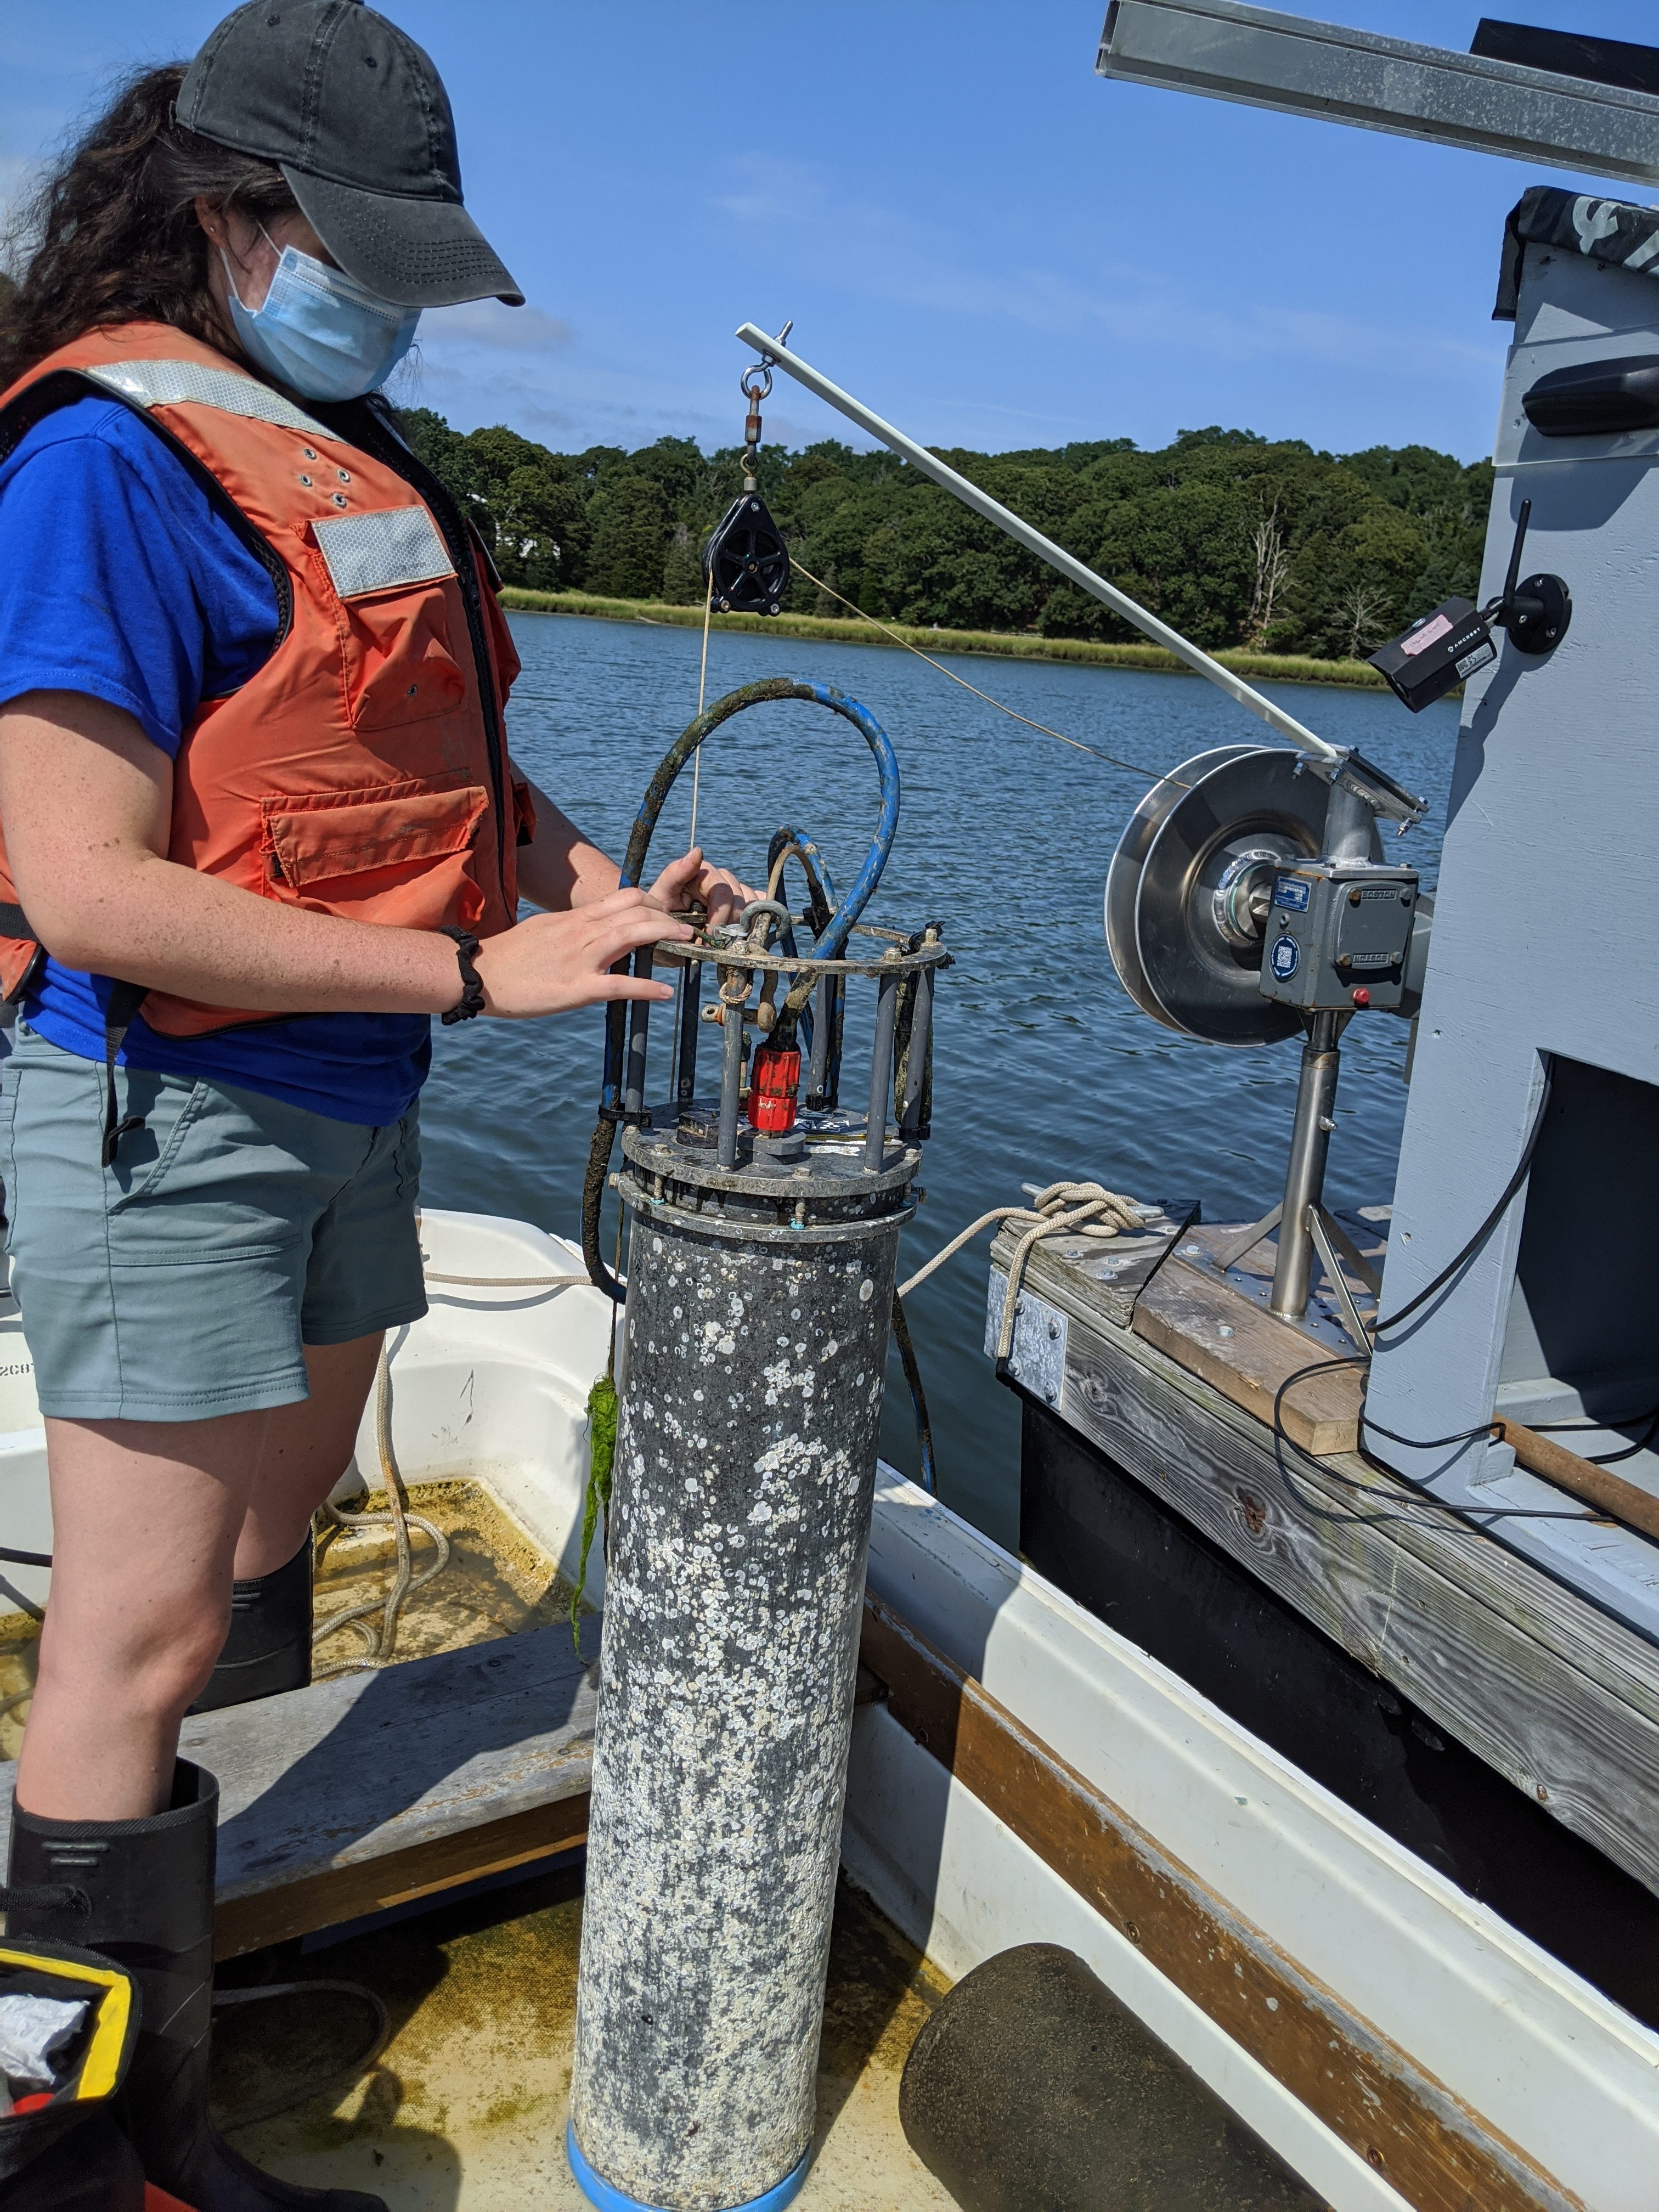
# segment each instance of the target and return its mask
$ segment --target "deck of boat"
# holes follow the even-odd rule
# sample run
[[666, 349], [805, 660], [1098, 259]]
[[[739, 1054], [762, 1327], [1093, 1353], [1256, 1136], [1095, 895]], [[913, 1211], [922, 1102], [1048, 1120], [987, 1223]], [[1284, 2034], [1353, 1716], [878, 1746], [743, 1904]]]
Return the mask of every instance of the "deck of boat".
[[[216, 2023], [216, 2115], [239, 2149], [286, 2179], [374, 2191], [401, 2212], [512, 2212], [526, 2204], [588, 2212], [565, 2164], [563, 2137], [570, 2076], [581, 1897], [580, 1867], [568, 1864], [337, 1940], [296, 1958], [265, 1952], [243, 1966], [300, 1988], [299, 1994], [222, 2008]], [[946, 1984], [866, 1900], [844, 1885], [838, 1899], [818, 2078], [818, 2119], [812, 2170], [799, 2201], [805, 2212], [946, 2212], [954, 2201], [911, 2153], [897, 2121], [897, 2083], [912, 2042]], [[342, 1980], [368, 1986], [387, 2008], [391, 2038], [369, 2067], [353, 2066], [372, 2024], [364, 2005], [327, 1987]], [[288, 2106], [278, 2116], [249, 2119], [280, 2100]], [[232, 1967], [221, 1987], [244, 1980]]]

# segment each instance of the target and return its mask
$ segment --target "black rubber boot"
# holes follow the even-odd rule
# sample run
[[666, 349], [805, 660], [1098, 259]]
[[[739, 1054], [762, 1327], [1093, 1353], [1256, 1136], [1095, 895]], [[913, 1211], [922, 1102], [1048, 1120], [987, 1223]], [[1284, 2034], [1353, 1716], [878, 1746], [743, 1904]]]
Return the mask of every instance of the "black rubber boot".
[[136, 2153], [109, 2113], [100, 2112], [69, 2130], [40, 2154], [15, 2173], [7, 2172], [0, 2160], [0, 2199], [8, 2212], [145, 2212], [145, 2182]]
[[142, 1993], [142, 2024], [125, 2085], [125, 2124], [149, 2180], [198, 2212], [387, 2212], [381, 2198], [349, 2190], [311, 2190], [270, 2178], [222, 2143], [208, 2118], [216, 1782], [210, 1773], [180, 1759], [169, 1810], [149, 1818], [106, 1822], [68, 1822], [41, 1819], [14, 1805], [9, 1884], [78, 1890], [84, 1903], [9, 1914], [9, 1933], [75, 1943], [106, 1954], [130, 1973]]
[[194, 1715], [239, 1705], [308, 1685], [312, 1678], [313, 1542], [308, 1528], [303, 1542], [290, 1561], [264, 1577], [234, 1581], [229, 1631], [209, 1683], [189, 1710]]

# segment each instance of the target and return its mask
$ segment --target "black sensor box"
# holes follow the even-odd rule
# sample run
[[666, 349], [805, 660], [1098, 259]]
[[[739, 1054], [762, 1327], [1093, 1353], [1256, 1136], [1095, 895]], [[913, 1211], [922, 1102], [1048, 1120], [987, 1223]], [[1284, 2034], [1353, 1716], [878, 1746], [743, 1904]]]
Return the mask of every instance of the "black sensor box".
[[1378, 670], [1403, 703], [1413, 712], [1419, 712], [1497, 657], [1488, 619], [1468, 599], [1454, 596], [1414, 623], [1405, 633], [1370, 656], [1369, 665]]

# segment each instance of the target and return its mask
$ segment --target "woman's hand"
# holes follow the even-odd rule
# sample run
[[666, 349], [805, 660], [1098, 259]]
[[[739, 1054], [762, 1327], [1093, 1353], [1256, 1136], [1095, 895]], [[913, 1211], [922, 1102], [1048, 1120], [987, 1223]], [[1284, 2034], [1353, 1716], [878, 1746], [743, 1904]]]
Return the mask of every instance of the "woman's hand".
[[683, 910], [696, 902], [707, 907], [709, 925], [719, 925], [737, 917], [744, 905], [764, 895], [744, 884], [732, 872], [706, 863], [701, 848], [695, 848], [665, 867], [646, 895], [656, 907], [670, 914]]
[[504, 1018], [532, 1018], [617, 999], [668, 1000], [673, 996], [672, 986], [611, 973], [614, 964], [642, 946], [664, 939], [688, 939], [691, 929], [668, 918], [651, 892], [623, 888], [571, 910], [533, 915], [483, 943], [474, 963], [485, 990], [485, 1013]]

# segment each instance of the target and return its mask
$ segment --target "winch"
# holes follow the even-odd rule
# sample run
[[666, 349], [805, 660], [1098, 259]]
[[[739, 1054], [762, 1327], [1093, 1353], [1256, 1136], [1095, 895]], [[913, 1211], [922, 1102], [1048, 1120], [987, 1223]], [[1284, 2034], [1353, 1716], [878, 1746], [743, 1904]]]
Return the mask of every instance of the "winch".
[[1269, 1309], [1298, 1324], [1306, 1314], [1316, 1253], [1332, 1279], [1343, 1324], [1362, 1349], [1368, 1340], [1343, 1270], [1375, 1289], [1375, 1273], [1322, 1201], [1343, 1030], [1358, 1012], [1382, 1010], [1411, 1018], [1419, 1004], [1433, 906], [1413, 866], [1383, 860], [1378, 819], [1407, 826], [1421, 815], [1421, 802], [1356, 752], [1322, 764], [1280, 749], [1225, 746], [1196, 757], [1160, 781], [1135, 811], [1110, 865], [1105, 896], [1106, 940], [1119, 976], [1140, 1008], [1164, 1024], [1212, 1042], [1245, 1047], [1306, 1035], [1283, 1200], [1230, 1246], [1220, 1264], [1230, 1267], [1275, 1229], [1279, 1235]]
[[[899, 775], [890, 742], [865, 708], [826, 686], [776, 679], [730, 694], [698, 717], [664, 759], [637, 818], [623, 880], [640, 881], [649, 837], [671, 786], [710, 732], [735, 713], [769, 700], [805, 700], [830, 710], [862, 734], [878, 767], [881, 808], [871, 851], [841, 901], [814, 842], [791, 827], [772, 839], [766, 892], [734, 921], [645, 950], [635, 973], [673, 964], [679, 983], [669, 1080], [653, 1100], [648, 1000], [611, 1006], [603, 1105], [588, 1181], [585, 1240], [593, 1279], [626, 1299], [568, 2149], [573, 2172], [593, 2203], [691, 2211], [787, 2202], [801, 2181], [813, 2129], [816, 2073], [896, 1261], [929, 1124], [933, 983], [949, 958], [936, 926], [900, 930], [863, 922], [898, 826]], [[852, 1105], [842, 1106], [846, 1001], [860, 991], [873, 999], [869, 1061]], [[631, 1225], [625, 1294], [599, 1252], [599, 1201], [612, 1180]], [[701, 1080], [699, 1034], [709, 1016], [720, 1031], [718, 1076]], [[795, 911], [779, 896], [792, 861], [805, 873], [807, 896]], [[623, 1126], [622, 1172], [608, 1176], [616, 1124]]]

